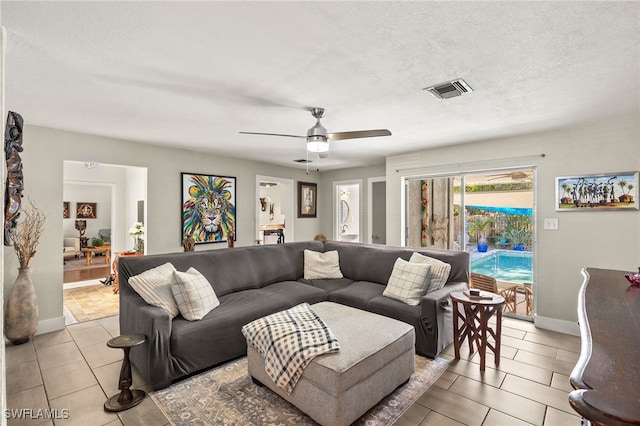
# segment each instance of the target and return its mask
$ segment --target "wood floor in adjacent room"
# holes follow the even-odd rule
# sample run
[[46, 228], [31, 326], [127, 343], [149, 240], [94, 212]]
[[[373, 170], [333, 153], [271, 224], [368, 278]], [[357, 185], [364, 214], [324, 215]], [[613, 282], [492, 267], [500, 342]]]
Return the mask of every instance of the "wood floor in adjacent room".
[[[578, 337], [537, 329], [529, 322], [505, 318], [503, 322], [503, 355], [499, 368], [494, 368], [493, 361], [488, 361], [485, 373], [480, 374], [477, 356], [469, 357], [467, 348], [462, 359], [451, 363], [447, 371], [404, 415], [396, 424], [400, 426], [454, 425], [515, 426], [519, 425], [580, 426], [580, 420], [569, 406], [567, 396], [571, 389], [568, 377], [578, 357], [580, 341]], [[119, 334], [118, 315], [68, 326], [62, 331], [36, 336], [33, 342], [18, 346], [6, 345], [6, 375], [7, 407], [66, 408], [72, 412], [72, 418], [55, 424], [74, 425], [168, 425], [168, 421], [149, 397], [138, 406], [117, 414], [103, 412], [103, 404], [107, 397], [118, 393], [117, 382], [122, 360], [122, 351], [108, 348], [105, 342]], [[138, 373], [134, 372], [133, 387], [150, 390]], [[447, 359], [453, 359], [453, 344], [440, 355]], [[8, 424], [42, 424], [38, 421], [27, 422], [9, 419]]]
[[63, 271], [63, 283], [67, 283], [91, 280], [94, 279], [105, 279], [110, 273], [111, 269], [111, 265], [105, 263], [105, 258], [101, 256], [96, 256], [93, 260], [91, 265], [86, 265], [86, 258], [75, 258], [65, 259]]

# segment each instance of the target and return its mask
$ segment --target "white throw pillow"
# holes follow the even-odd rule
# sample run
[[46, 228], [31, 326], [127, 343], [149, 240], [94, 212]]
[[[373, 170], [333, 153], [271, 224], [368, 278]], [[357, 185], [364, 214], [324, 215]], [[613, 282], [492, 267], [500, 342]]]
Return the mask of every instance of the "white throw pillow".
[[185, 272], [174, 271], [174, 282], [171, 286], [172, 293], [175, 298], [177, 305], [182, 316], [189, 321], [199, 320], [216, 307], [221, 305], [209, 281], [198, 271], [192, 267]]
[[412, 263], [426, 263], [432, 266], [431, 267], [429, 281], [427, 291], [428, 292], [434, 291], [443, 288], [447, 281], [451, 270], [451, 265], [447, 263], [431, 257], [425, 256], [419, 253], [414, 252], [409, 260]]
[[332, 279], [343, 278], [343, 275], [340, 269], [339, 262], [339, 255], [337, 250], [324, 252], [318, 252], [304, 249], [304, 279]]
[[129, 283], [132, 287], [148, 304], [166, 309], [172, 319], [179, 314], [179, 310], [171, 290], [171, 286], [174, 280], [173, 272], [175, 271], [175, 267], [168, 262], [164, 264], [129, 278]]
[[384, 296], [398, 300], [409, 305], [415, 306], [420, 304], [421, 298], [426, 294], [431, 265], [424, 263], [412, 263], [399, 258], [395, 262], [393, 270], [383, 294]]

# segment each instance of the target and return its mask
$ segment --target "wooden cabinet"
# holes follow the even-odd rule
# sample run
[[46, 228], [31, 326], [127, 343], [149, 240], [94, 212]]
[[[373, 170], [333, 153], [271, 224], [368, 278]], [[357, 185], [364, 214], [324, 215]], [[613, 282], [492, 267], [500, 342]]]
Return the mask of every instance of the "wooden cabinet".
[[578, 311], [581, 339], [581, 352], [580, 357], [570, 377], [571, 383], [575, 390], [570, 393], [569, 400], [572, 407], [585, 419], [593, 425], [605, 425], [609, 426], [640, 425], [640, 288], [630, 286], [622, 271], [588, 268], [583, 273], [585, 279], [579, 294]]

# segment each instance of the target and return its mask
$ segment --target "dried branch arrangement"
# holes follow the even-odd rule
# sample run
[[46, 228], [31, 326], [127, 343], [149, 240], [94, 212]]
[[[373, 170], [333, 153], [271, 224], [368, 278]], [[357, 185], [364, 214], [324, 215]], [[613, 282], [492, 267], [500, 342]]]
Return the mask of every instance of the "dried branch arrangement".
[[44, 224], [46, 217], [42, 210], [38, 209], [32, 201], [29, 201], [29, 206], [23, 209], [21, 215], [23, 219], [18, 225], [15, 232], [11, 233], [11, 239], [20, 263], [20, 268], [27, 268], [32, 257], [35, 255], [39, 240], [44, 230]]

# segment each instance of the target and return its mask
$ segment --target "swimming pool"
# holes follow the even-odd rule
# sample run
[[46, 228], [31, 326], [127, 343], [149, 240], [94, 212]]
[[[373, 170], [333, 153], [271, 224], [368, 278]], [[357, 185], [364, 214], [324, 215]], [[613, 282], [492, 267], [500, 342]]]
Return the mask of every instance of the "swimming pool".
[[497, 250], [486, 256], [471, 262], [471, 272], [492, 276], [498, 280], [511, 282], [524, 283], [532, 283], [532, 252], [522, 252], [506, 250]]

